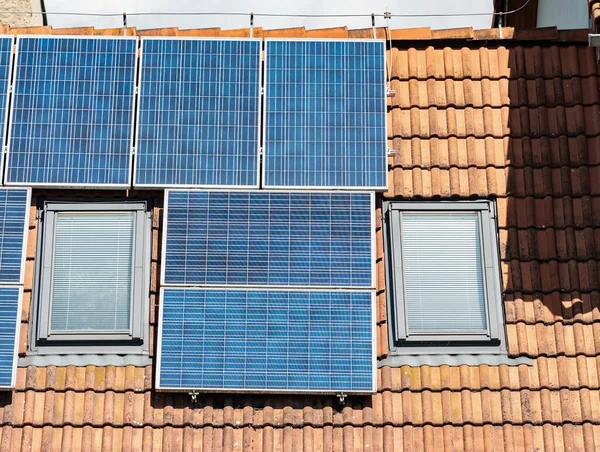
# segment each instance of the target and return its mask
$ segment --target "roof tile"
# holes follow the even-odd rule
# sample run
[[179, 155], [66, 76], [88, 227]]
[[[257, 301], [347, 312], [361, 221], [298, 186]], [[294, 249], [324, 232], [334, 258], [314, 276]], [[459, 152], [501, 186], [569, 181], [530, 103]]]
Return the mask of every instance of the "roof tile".
[[474, 39], [474, 34], [473, 30], [470, 26], [466, 28], [456, 28], [452, 29], [432, 30], [432, 39]]
[[333, 39], [338, 38], [348, 38], [348, 27], [336, 27], [334, 28], [323, 29], [311, 30], [306, 30], [306, 37], [309, 38], [315, 37], [328, 39], [331, 38]]
[[[222, 35], [221, 28], [217, 27], [212, 28], [196, 29], [183, 29], [185, 30], [177, 29], [177, 36], [183, 37], [187, 36], [200, 37], [219, 37]], [[257, 32], [256, 28], [254, 32]]]
[[280, 38], [278, 37], [294, 38], [305, 37], [306, 31], [304, 27], [299, 27], [295, 28], [280, 29], [270, 30], [263, 30], [263, 37], [267, 38], [274, 37]]
[[431, 39], [432, 35], [430, 27], [424, 27], [420, 28], [414, 28], [398, 29], [390, 30], [390, 36], [392, 40], [412, 40]]

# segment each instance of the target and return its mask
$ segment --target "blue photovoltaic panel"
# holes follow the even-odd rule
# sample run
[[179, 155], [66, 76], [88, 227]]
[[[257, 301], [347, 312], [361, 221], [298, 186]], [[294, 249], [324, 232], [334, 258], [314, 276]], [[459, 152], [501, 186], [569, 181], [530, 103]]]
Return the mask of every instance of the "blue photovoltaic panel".
[[11, 120], [6, 183], [39, 186], [128, 186], [130, 182], [136, 66], [137, 38], [73, 37], [19, 37], [11, 112]]
[[[5, 135], [7, 124], [6, 126], [10, 80], [11, 76], [12, 56], [12, 52], [14, 40], [14, 36], [0, 36], [0, 119], [3, 125], [1, 129]], [[0, 159], [0, 168], [4, 167], [2, 166], [3, 156]]]
[[28, 227], [29, 197], [29, 189], [0, 189], [0, 283], [18, 284], [22, 282], [22, 278], [24, 254], [24, 246], [25, 234]]
[[8, 388], [13, 386], [13, 378], [15, 359], [16, 340], [18, 333], [17, 326], [17, 322], [19, 318], [19, 303], [21, 296], [21, 288], [17, 287], [0, 286], [0, 388]]
[[165, 264], [164, 283], [170, 285], [237, 285], [369, 288], [373, 286], [373, 262], [372, 249], [374, 208], [371, 194], [343, 192], [269, 192], [169, 191], [167, 197]]
[[373, 367], [372, 312], [373, 292], [325, 291], [214, 290], [169, 288], [164, 290], [162, 305], [163, 311], [160, 340], [159, 389], [263, 390], [289, 392], [320, 391], [370, 392], [374, 390]]
[[135, 179], [134, 184], [138, 186], [258, 186], [258, 173], [261, 48], [261, 41], [244, 39], [186, 39], [142, 38], [141, 69]]
[[16, 344], [18, 333], [17, 327], [20, 316], [20, 302], [22, 294], [22, 281], [26, 234], [28, 230], [30, 189], [14, 189], [0, 188], [0, 388], [8, 388], [13, 386], [16, 354]]
[[266, 40], [266, 69], [264, 123], [265, 130], [264, 187], [333, 188], [386, 189], [387, 170], [386, 103], [385, 46], [383, 41], [314, 41]]

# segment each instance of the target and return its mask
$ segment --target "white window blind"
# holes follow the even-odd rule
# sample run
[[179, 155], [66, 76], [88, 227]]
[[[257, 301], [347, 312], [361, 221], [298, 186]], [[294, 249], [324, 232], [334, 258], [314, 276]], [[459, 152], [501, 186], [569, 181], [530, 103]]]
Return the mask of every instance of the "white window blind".
[[487, 329], [480, 229], [478, 213], [423, 213], [403, 212], [401, 218], [403, 270], [408, 332], [413, 333], [468, 331], [479, 331]]
[[130, 212], [104, 213], [100, 212], [57, 213], [55, 231], [51, 310], [51, 331], [117, 331], [128, 330], [130, 326], [131, 292], [133, 249], [134, 213]]

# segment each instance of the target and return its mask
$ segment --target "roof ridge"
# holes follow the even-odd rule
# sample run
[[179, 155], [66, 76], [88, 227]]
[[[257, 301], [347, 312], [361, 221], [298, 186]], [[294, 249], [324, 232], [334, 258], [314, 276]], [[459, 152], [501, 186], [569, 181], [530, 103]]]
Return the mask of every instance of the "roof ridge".
[[[587, 42], [588, 34], [592, 31], [587, 29], [567, 30], [559, 30], [555, 27], [540, 28], [527, 30], [516, 30], [511, 27], [480, 29], [469, 27], [442, 29], [432, 30], [428, 27], [392, 29], [388, 35], [386, 27], [351, 29], [344, 26], [328, 28], [310, 29], [299, 27], [277, 29], [265, 29], [258, 27], [252, 28], [252, 36], [257, 38], [268, 37], [311, 38], [351, 38], [366, 39], [373, 38], [374, 34], [379, 39], [385, 39], [390, 38], [395, 41], [517, 41]], [[250, 37], [250, 28], [222, 29], [218, 27], [208, 28], [182, 29], [175, 27], [168, 27], [139, 30], [135, 27], [98, 29], [91, 27], [55, 28], [50, 26], [12, 27], [6, 25], [0, 25], [0, 34], [76, 35], [137, 36], [183, 36], [206, 37]]]

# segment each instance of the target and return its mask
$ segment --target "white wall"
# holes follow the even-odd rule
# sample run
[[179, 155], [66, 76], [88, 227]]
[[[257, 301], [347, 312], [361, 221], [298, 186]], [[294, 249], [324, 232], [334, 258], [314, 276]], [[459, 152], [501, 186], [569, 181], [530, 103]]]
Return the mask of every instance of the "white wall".
[[543, 27], [556, 26], [560, 29], [574, 29], [587, 28], [590, 26], [588, 9], [588, 0], [539, 0], [538, 5], [537, 27]]
[[[6, 13], [0, 13], [0, 24], [7, 24], [14, 27], [42, 25], [42, 16], [37, 14], [36, 15], [24, 14], [12, 14], [8, 12]], [[0, 0], [0, 11], [30, 12], [33, 11], [41, 11], [41, 4], [40, 0]]]

